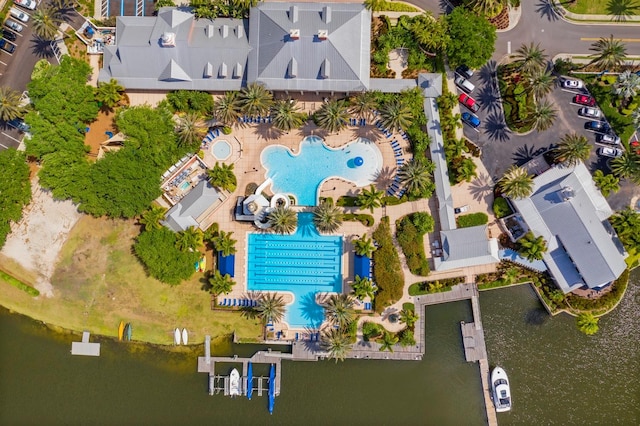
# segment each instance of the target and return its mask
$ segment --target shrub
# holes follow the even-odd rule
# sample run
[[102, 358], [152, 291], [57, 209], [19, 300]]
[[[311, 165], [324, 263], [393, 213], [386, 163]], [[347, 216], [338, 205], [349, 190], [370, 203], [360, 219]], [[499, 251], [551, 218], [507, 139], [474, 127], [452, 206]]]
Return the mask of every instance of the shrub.
[[222, 129], [222, 133], [225, 135], [228, 135], [232, 133], [232, 128], [228, 126], [224, 126]]
[[507, 201], [502, 197], [496, 197], [493, 204], [492, 209], [497, 219], [502, 218], [508, 216], [513, 213]]
[[399, 344], [403, 347], [413, 346], [417, 344], [415, 339], [413, 330], [409, 329], [410, 328], [406, 328], [400, 332], [399, 335]]
[[25, 292], [34, 297], [39, 296], [39, 292], [36, 288], [32, 287], [13, 277], [9, 275], [2, 271], [0, 271], [0, 279], [5, 281], [11, 285]]
[[337, 206], [346, 207], [355, 207], [357, 206], [356, 201], [357, 201], [357, 197], [353, 196], [342, 196], [337, 200], [336, 204]]
[[417, 212], [412, 214], [410, 218], [412, 223], [416, 227], [417, 231], [423, 235], [434, 230], [434, 225], [435, 223], [433, 217], [429, 214], [425, 212]]
[[463, 228], [476, 226], [483, 225], [488, 223], [488, 214], [481, 212], [473, 213], [459, 216], [457, 219], [457, 223], [460, 228]]
[[369, 227], [373, 226], [375, 220], [373, 216], [368, 214], [344, 214], [343, 217], [343, 221], [357, 221], [361, 223], [365, 226]]
[[167, 95], [167, 100], [173, 111], [188, 112], [196, 112], [205, 115], [213, 110], [213, 98], [209, 93], [189, 90], [180, 90], [168, 93]]
[[595, 313], [603, 313], [613, 308], [617, 304], [624, 294], [628, 284], [629, 278], [629, 269], [626, 269], [618, 279], [613, 282], [611, 290], [607, 293], [596, 299], [591, 299], [583, 298], [571, 293], [564, 296], [569, 305], [576, 310], [587, 311], [592, 311]]
[[425, 232], [420, 232], [414, 224], [416, 222], [421, 226], [422, 230], [433, 230], [433, 218], [425, 212], [420, 212], [398, 219], [396, 237], [405, 255], [407, 261], [407, 265], [413, 274], [424, 276], [428, 275], [430, 272], [429, 264], [425, 256], [423, 238]]
[[376, 312], [380, 313], [388, 306], [394, 303], [402, 297], [404, 284], [404, 278], [399, 257], [394, 246], [389, 222], [389, 218], [384, 216], [372, 236], [374, 240], [377, 244], [378, 248], [373, 254], [374, 265], [373, 273], [378, 289], [374, 300], [374, 304]]
[[412, 284], [408, 289], [409, 295], [414, 296], [433, 293], [442, 292], [451, 290], [451, 287], [455, 285], [464, 283], [467, 279], [464, 277], [456, 277], [452, 278], [449, 278], [431, 281], [426, 281]]
[[369, 341], [374, 339], [382, 335], [384, 331], [384, 327], [377, 323], [367, 321], [362, 324], [362, 329], [363, 337], [365, 341]]

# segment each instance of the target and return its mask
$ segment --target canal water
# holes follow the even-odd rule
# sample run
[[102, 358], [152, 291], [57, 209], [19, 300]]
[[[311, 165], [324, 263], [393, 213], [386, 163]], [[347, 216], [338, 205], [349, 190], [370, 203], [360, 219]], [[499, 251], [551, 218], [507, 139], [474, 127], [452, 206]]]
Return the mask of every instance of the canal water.
[[[102, 340], [100, 358], [71, 357], [70, 342], [80, 338], [54, 333], [41, 324], [0, 310], [0, 425], [60, 425], [64, 424], [121, 425], [249, 424], [308, 425], [376, 424], [403, 425], [483, 425], [485, 418], [478, 365], [464, 362], [459, 321], [473, 321], [468, 301], [426, 308], [426, 354], [422, 362], [363, 361], [283, 362], [282, 394], [277, 398], [274, 415], [268, 415], [266, 396], [234, 399], [207, 395], [207, 376], [196, 372], [195, 354], [168, 353], [157, 348]], [[529, 287], [524, 286], [481, 293], [481, 305], [491, 365], [504, 366], [511, 377], [514, 400], [513, 412], [498, 415], [500, 425], [515, 424], [639, 424], [640, 293], [637, 285], [632, 287], [620, 307], [602, 321], [599, 335], [589, 338], [578, 333], [573, 320], [567, 317], [548, 318]], [[228, 346], [215, 348], [218, 355], [250, 355], [261, 346]], [[255, 369], [254, 374], [268, 374], [264, 367]]]

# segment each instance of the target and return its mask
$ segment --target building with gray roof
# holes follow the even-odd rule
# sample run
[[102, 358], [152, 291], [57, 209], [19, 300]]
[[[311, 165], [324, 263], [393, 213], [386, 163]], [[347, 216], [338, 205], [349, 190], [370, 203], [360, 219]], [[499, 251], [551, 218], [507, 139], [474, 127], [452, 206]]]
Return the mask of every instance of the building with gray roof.
[[205, 223], [204, 219], [212, 212], [221, 200], [219, 192], [206, 180], [202, 180], [176, 204], [168, 211], [162, 224], [176, 232], [184, 231], [191, 227], [202, 228], [201, 225]]
[[617, 279], [626, 268], [625, 258], [627, 254], [607, 219], [613, 214], [609, 205], [595, 185], [589, 172], [584, 164], [573, 167], [555, 166], [534, 178], [533, 194], [527, 198], [510, 200], [535, 236], [541, 236], [547, 241], [548, 251], [543, 255], [543, 259], [553, 277], [562, 291], [567, 293], [580, 288], [599, 289]]

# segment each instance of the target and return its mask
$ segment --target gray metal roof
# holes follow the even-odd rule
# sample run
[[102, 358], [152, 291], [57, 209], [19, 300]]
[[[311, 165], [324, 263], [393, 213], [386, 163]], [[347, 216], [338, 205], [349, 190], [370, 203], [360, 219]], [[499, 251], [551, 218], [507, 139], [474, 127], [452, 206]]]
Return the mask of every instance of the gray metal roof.
[[436, 98], [442, 95], [442, 74], [438, 73], [423, 73], [419, 74], [417, 84], [420, 88], [424, 97]]
[[190, 227], [199, 227], [198, 218], [213, 204], [219, 199], [219, 192], [207, 181], [203, 180], [198, 183], [182, 200], [171, 208], [167, 213], [165, 219], [162, 224], [176, 232], [184, 231]]
[[368, 81], [370, 82], [369, 87], [369, 91], [379, 91], [385, 93], [399, 93], [405, 90], [409, 90], [415, 88], [417, 84], [415, 79], [399, 79], [377, 78], [372, 78]]
[[[268, 2], [251, 9], [250, 20], [250, 40], [252, 48], [248, 65], [247, 81], [263, 83], [269, 90], [330, 91], [343, 92], [367, 90], [369, 86], [370, 62], [370, 36], [371, 14], [362, 4], [350, 3], [277, 3]], [[292, 31], [298, 33], [291, 37]]]
[[534, 179], [533, 193], [529, 198], [511, 200], [535, 236], [541, 235], [547, 241], [548, 251], [544, 256], [544, 260], [562, 290], [568, 292], [585, 284], [590, 288], [598, 288], [616, 279], [627, 268], [624, 260], [626, 254], [615, 233], [606, 219], [612, 214], [610, 207], [595, 185], [587, 168], [581, 163], [574, 167], [556, 166]]
[[440, 271], [500, 262], [497, 239], [489, 239], [487, 236], [487, 225], [482, 225], [473, 227], [445, 230], [441, 231], [441, 235], [443, 255], [439, 258], [434, 258], [435, 269]]

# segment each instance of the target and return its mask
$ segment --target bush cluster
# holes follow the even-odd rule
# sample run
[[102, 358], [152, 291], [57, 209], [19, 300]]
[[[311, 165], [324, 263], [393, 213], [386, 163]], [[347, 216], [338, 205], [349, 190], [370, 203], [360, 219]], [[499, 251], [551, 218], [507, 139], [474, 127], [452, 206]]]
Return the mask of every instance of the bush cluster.
[[457, 221], [458, 227], [463, 228], [476, 226], [483, 225], [488, 223], [488, 214], [481, 212], [474, 213], [463, 215], [458, 216]]
[[628, 284], [629, 278], [629, 271], [627, 268], [621, 275], [612, 285], [611, 290], [607, 293], [596, 299], [589, 299], [580, 297], [570, 293], [565, 296], [568, 303], [574, 309], [586, 311], [592, 311], [596, 313], [607, 311], [614, 307], [620, 300], [624, 294]]
[[39, 296], [39, 292], [36, 288], [32, 287], [13, 277], [9, 275], [2, 271], [0, 271], [0, 278], [15, 287], [25, 292], [34, 297]]
[[346, 221], [357, 221], [361, 223], [365, 226], [369, 227], [373, 226], [375, 220], [373, 216], [368, 214], [344, 214], [343, 216], [343, 220]]
[[503, 197], [495, 197], [492, 208], [495, 216], [499, 219], [508, 216], [512, 214], [513, 212], [508, 203]]
[[24, 206], [28, 204], [31, 199], [30, 172], [26, 161], [25, 153], [14, 149], [0, 151], [0, 181], [0, 248], [4, 245], [7, 236], [11, 231], [11, 223], [19, 221], [22, 217], [22, 211]]
[[413, 274], [424, 276], [428, 275], [430, 272], [429, 264], [424, 251], [424, 242], [423, 237], [425, 233], [433, 231], [434, 225], [434, 220], [428, 213], [422, 212], [418, 212], [411, 215], [405, 216], [397, 221], [397, 228], [396, 237], [405, 255], [407, 261], [407, 265]]
[[176, 248], [177, 234], [166, 228], [162, 227], [163, 228], [146, 230], [139, 235], [134, 245], [134, 252], [145, 266], [148, 273], [153, 277], [165, 283], [172, 285], [177, 285], [182, 281], [191, 277], [195, 271], [194, 264], [201, 257], [201, 253], [197, 251], [182, 251]]
[[179, 90], [168, 93], [166, 98], [170, 106], [174, 112], [196, 112], [203, 116], [209, 115], [213, 109], [214, 102], [212, 95], [206, 92], [187, 90]]
[[456, 277], [452, 278], [449, 278], [431, 281], [426, 281], [412, 284], [409, 288], [409, 294], [412, 296], [434, 293], [449, 291], [455, 285], [464, 283], [466, 279], [465, 277]]
[[386, 216], [381, 219], [380, 223], [372, 236], [374, 240], [377, 244], [378, 248], [373, 254], [374, 265], [373, 268], [373, 273], [378, 289], [374, 299], [375, 312], [380, 313], [388, 306], [394, 303], [402, 297], [404, 282], [404, 278], [399, 257], [394, 246], [389, 222], [389, 218]]

